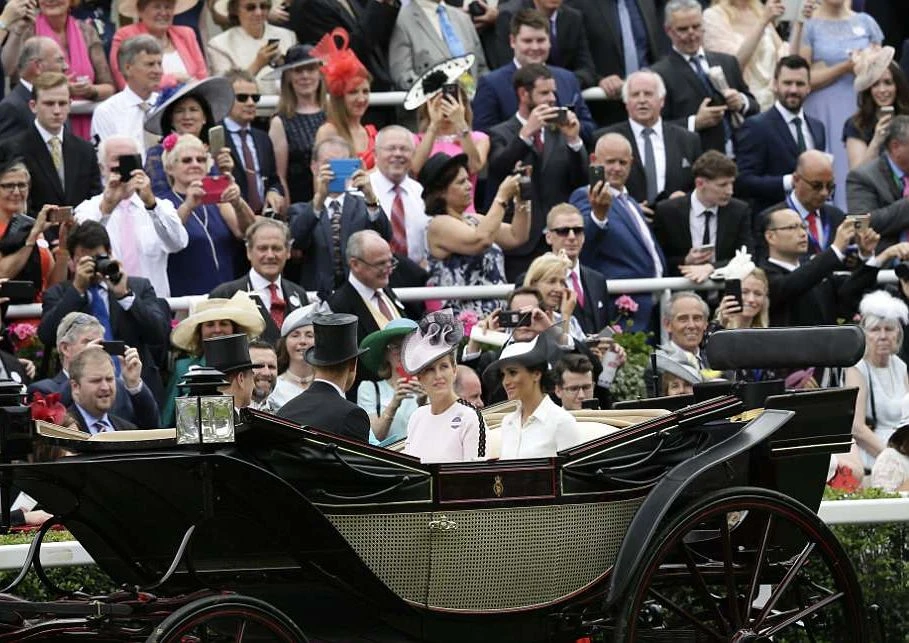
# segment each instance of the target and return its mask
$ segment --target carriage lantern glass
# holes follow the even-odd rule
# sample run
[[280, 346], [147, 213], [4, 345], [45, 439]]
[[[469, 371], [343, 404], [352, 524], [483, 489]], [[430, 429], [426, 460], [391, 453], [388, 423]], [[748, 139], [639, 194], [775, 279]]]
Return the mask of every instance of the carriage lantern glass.
[[218, 388], [229, 384], [221, 371], [208, 367], [192, 366], [179, 384], [188, 390], [187, 395], [176, 398], [176, 431], [178, 444], [234, 443], [235, 432], [234, 421], [234, 396], [220, 394]]

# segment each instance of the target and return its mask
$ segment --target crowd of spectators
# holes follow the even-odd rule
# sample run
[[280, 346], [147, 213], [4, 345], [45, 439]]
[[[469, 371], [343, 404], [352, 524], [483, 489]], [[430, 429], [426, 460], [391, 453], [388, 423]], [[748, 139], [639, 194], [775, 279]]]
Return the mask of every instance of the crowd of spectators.
[[[326, 411], [302, 393], [344, 391], [364, 412], [340, 416], [340, 431], [381, 446], [406, 438], [409, 452], [475, 457], [477, 428], [465, 405], [516, 399], [520, 409], [504, 419], [503, 453], [513, 456], [547, 453], [573, 440], [570, 411], [590, 397], [609, 404], [611, 379], [626, 355], [603, 331], [617, 319], [607, 280], [684, 276], [696, 284], [736, 272], [740, 295], [677, 293], [662, 312], [650, 294], [637, 294], [629, 328], [667, 336], [655, 364], [664, 377], [660, 394], [681, 393], [712, 375], [703, 348], [715, 329], [830, 324], [854, 318], [881, 270], [909, 259], [909, 84], [875, 17], [845, 0], [813, 0], [784, 22], [782, 0], [526, 0], [454, 2], [431, 0], [301, 0], [279, 5], [261, 0], [138, 0], [113, 3], [120, 15], [85, 20], [75, 5], [57, 0], [9, 0], [0, 14], [0, 59], [12, 86], [0, 105], [0, 278], [31, 282], [43, 309], [37, 334], [59, 357], [40, 365], [35, 392], [65, 391], [86, 431], [117, 429], [97, 400], [80, 404], [83, 374], [100, 369], [96, 347], [107, 341], [126, 343], [100, 395], [122, 424], [173, 424], [178, 381], [189, 368], [207, 361], [206, 342], [240, 335], [251, 353], [229, 369], [231, 391], [244, 403], [297, 418]], [[892, 327], [907, 324], [905, 312], [884, 318], [871, 303], [862, 314], [870, 351], [844, 378], [861, 389], [854, 434], [870, 468], [899, 422], [907, 371]], [[410, 338], [430, 335], [426, 314], [442, 329], [458, 314], [476, 314], [479, 331], [509, 336], [504, 350], [490, 350], [473, 336], [408, 368], [405, 349]], [[411, 286], [469, 286], [515, 284], [508, 301], [457, 299], [402, 303], [393, 289]], [[357, 318], [326, 323], [325, 340], [368, 345], [367, 357], [319, 344], [319, 318], [328, 312]], [[434, 443], [428, 425], [438, 415], [461, 424], [459, 445]], [[405, 109], [370, 105], [371, 91], [406, 90]], [[805, 386], [838, 385], [842, 375], [825, 368], [790, 382]], [[210, 295], [175, 318], [164, 297]], [[262, 95], [278, 96], [277, 109], [262, 119]], [[723, 375], [756, 380], [789, 373], [742, 372]], [[907, 300], [909, 265], [900, 289], [887, 297]], [[582, 90], [600, 92], [588, 106]], [[534, 422], [549, 428], [523, 433]]]

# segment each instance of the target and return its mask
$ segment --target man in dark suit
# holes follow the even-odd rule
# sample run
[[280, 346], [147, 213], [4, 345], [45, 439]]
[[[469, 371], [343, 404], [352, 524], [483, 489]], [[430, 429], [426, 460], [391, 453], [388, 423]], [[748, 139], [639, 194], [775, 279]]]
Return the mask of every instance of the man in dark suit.
[[313, 324], [315, 337], [314, 344], [305, 354], [305, 360], [314, 367], [314, 380], [308, 389], [285, 404], [278, 412], [277, 416], [355, 441], [367, 442], [370, 428], [367, 412], [345, 398], [345, 392], [351, 389], [356, 377], [358, 358], [366, 349], [358, 349], [358, 321], [356, 315], [333, 313], [316, 317]]
[[[667, 98], [662, 117], [701, 135], [702, 150], [712, 149], [733, 155], [733, 130], [740, 119], [758, 113], [760, 107], [744, 82], [738, 60], [733, 56], [703, 49], [703, 25], [701, 5], [695, 0], [677, 0], [667, 6], [666, 29], [672, 43], [671, 51], [650, 68], [662, 76], [667, 89]], [[715, 81], [707, 75], [712, 67], [720, 67], [729, 88], [719, 91]]]
[[618, 122], [626, 116], [620, 101], [623, 82], [634, 72], [651, 66], [664, 54], [665, 45], [661, 40], [661, 22], [657, 15], [653, 0], [568, 0], [568, 4], [582, 13], [599, 86], [606, 94], [608, 100], [595, 102], [593, 109], [597, 122], [607, 124]]
[[295, 32], [299, 43], [315, 43], [338, 26], [345, 28], [350, 35], [350, 46], [373, 76], [372, 91], [387, 91], [393, 88], [388, 61], [389, 42], [400, 7], [398, 0], [294, 0], [288, 3], [289, 25]]
[[[61, 360], [61, 371], [53, 377], [32, 383], [28, 388], [28, 394], [39, 392], [43, 394], [59, 393], [61, 403], [65, 406], [70, 406], [72, 402], [70, 379], [71, 364], [77, 355], [90, 346], [98, 346], [104, 338], [104, 328], [96, 318], [81, 312], [72, 312], [63, 317], [56, 331], [56, 347]], [[128, 347], [124, 354], [120, 377], [116, 377], [116, 394], [112, 409], [114, 414], [144, 428], [157, 428], [159, 424], [158, 405], [150, 389], [141, 381], [142, 363], [136, 348]]]
[[70, 379], [73, 403], [68, 409], [68, 413], [80, 430], [92, 434], [117, 430], [136, 430], [136, 425], [112, 413], [117, 391], [114, 366], [110, 355], [97, 345], [85, 348], [70, 364]]
[[290, 226], [294, 242], [294, 248], [303, 251], [299, 281], [304, 288], [322, 293], [326, 296], [344, 283], [347, 277], [347, 265], [344, 259], [346, 246], [351, 235], [361, 230], [374, 230], [386, 239], [391, 239], [391, 226], [379, 203], [368, 175], [361, 168], [350, 177], [350, 184], [360, 190], [364, 196], [360, 196], [344, 190], [337, 191], [332, 185], [334, 175], [329, 162], [336, 159], [350, 158], [352, 154], [349, 144], [338, 136], [322, 140], [314, 149], [311, 166], [314, 179], [314, 196], [312, 201], [294, 204], [289, 211]]
[[4, 141], [21, 132], [33, 122], [34, 115], [29, 105], [32, 98], [32, 82], [43, 72], [48, 71], [65, 73], [68, 67], [62, 50], [57, 42], [51, 38], [36, 36], [26, 40], [22, 46], [17, 64], [18, 83], [11, 91], [9, 95], [0, 102], [0, 140]]
[[[532, 9], [523, 9], [514, 16], [511, 27], [511, 45], [514, 51], [514, 60], [480, 78], [472, 104], [474, 129], [489, 133], [491, 128], [511, 118], [518, 109], [518, 100], [515, 92], [513, 78], [518, 68], [536, 63], [543, 64], [550, 55], [549, 22], [540, 12]], [[559, 67], [548, 67], [555, 83], [556, 104], [572, 108], [581, 123], [581, 137], [589, 141], [596, 125], [582, 96], [580, 85], [572, 72]]]
[[[163, 399], [163, 385], [154, 354], [160, 347], [169, 345], [170, 311], [166, 301], [159, 299], [149, 281], [139, 277], [129, 277], [115, 259], [110, 257], [110, 240], [105, 228], [99, 222], [87, 221], [72, 228], [67, 239], [67, 248], [74, 265], [74, 277], [51, 287], [44, 293], [42, 315], [38, 330], [39, 337], [45, 346], [54, 345], [56, 338], [56, 330], [64, 316], [70, 312], [79, 311], [94, 315], [103, 325], [105, 339], [122, 341], [138, 350], [142, 365], [142, 380], [152, 391], [157, 401]], [[97, 270], [98, 266], [95, 257], [105, 255], [113, 260], [103, 274]]]
[[773, 108], [746, 120], [738, 132], [736, 146], [736, 158], [739, 169], [736, 191], [741, 197], [751, 199], [754, 211], [758, 212], [784, 199], [793, 186], [793, 175], [800, 154], [810, 149], [821, 150], [826, 149], [826, 133], [822, 122], [804, 113], [802, 106], [810, 91], [810, 64], [801, 56], [788, 56], [781, 59], [776, 66], [773, 84], [776, 101]]
[[233, 176], [245, 200], [256, 214], [261, 214], [265, 208], [282, 213], [285, 203], [283, 189], [278, 178], [273, 146], [267, 133], [252, 126], [256, 116], [256, 107], [260, 94], [255, 78], [245, 70], [231, 70], [225, 75], [232, 83], [235, 99], [229, 115], [222, 121], [226, 131], [226, 140], [234, 162]]
[[510, 282], [526, 270], [532, 260], [546, 249], [542, 233], [545, 225], [545, 215], [554, 205], [566, 201], [572, 190], [587, 181], [587, 154], [580, 136], [580, 124], [575, 114], [563, 111], [564, 120], [559, 124], [560, 111], [556, 106], [555, 83], [549, 68], [541, 64], [528, 64], [514, 74], [514, 85], [518, 100], [518, 111], [510, 119], [490, 129], [489, 183], [497, 187], [515, 168], [518, 163], [532, 167], [531, 196], [531, 224], [528, 241], [520, 246], [507, 252], [505, 258], [506, 276]]
[[102, 191], [100, 172], [94, 148], [90, 143], [73, 135], [64, 127], [70, 112], [70, 92], [68, 79], [63, 73], [45, 72], [38, 76], [33, 83], [33, 99], [30, 104], [35, 116], [35, 120], [16, 136], [4, 143], [12, 153], [23, 156], [31, 177], [31, 186], [29, 192], [29, 203], [32, 210], [37, 213], [46, 204], [74, 207]]
[[583, 217], [576, 207], [567, 203], [555, 205], [548, 213], [545, 238], [553, 253], [558, 254], [562, 252], [572, 261], [573, 265], [567, 279], [567, 285], [576, 291], [577, 301], [573, 314], [586, 334], [596, 334], [610, 322], [608, 306], [606, 279], [603, 274], [581, 263], [579, 259], [585, 240]]
[[[585, 240], [580, 257], [581, 262], [597, 270], [608, 279], [661, 278], [666, 272], [665, 259], [638, 203], [628, 195], [625, 186], [631, 167], [633, 157], [630, 142], [620, 134], [609, 133], [602, 136], [597, 143], [592, 164], [603, 168], [604, 179], [593, 185], [578, 188], [571, 195], [570, 202], [582, 213], [585, 223]], [[653, 297], [648, 293], [633, 296], [639, 307], [634, 316], [633, 330], [645, 330], [652, 321]]]
[[892, 119], [883, 144], [884, 152], [879, 158], [868, 161], [851, 170], [846, 177], [848, 214], [861, 214], [870, 213], [872, 228], [881, 235], [881, 247], [905, 240], [909, 234], [909, 186], [909, 116], [901, 115]]
[[808, 150], [799, 156], [793, 176], [793, 189], [784, 200], [771, 206], [754, 217], [753, 230], [755, 242], [756, 260], [763, 259], [768, 255], [763, 233], [766, 226], [764, 220], [772, 212], [783, 209], [789, 209], [797, 211], [807, 225], [808, 239], [807, 256], [816, 255], [830, 247], [835, 231], [843, 221], [846, 214], [829, 202], [835, 188], [833, 163], [829, 154], [816, 150]]
[[254, 363], [250, 356], [248, 335], [241, 333], [208, 338], [203, 341], [204, 346], [203, 351], [206, 365], [224, 373], [229, 384], [218, 389], [221, 394], [232, 396], [234, 400], [235, 413], [251, 404], [255, 385], [255, 377], [254, 370], [263, 367], [262, 363]]
[[[838, 318], [851, 319], [857, 310], [862, 293], [875, 285], [880, 266], [895, 258], [909, 255], [909, 244], [897, 244], [872, 257], [879, 236], [871, 228], [856, 235], [854, 221], [845, 219], [836, 230], [831, 247], [799, 266], [800, 257], [806, 253], [808, 245], [806, 225], [796, 211], [780, 210], [770, 214], [766, 219], [767, 227], [764, 233], [770, 255], [761, 265], [769, 278], [770, 326], [810, 326], [835, 324]], [[846, 248], [855, 237], [861, 256], [871, 256], [847, 277], [833, 274], [844, 269], [843, 262]]]
[[665, 254], [670, 274], [674, 276], [685, 276], [698, 284], [706, 281], [715, 268], [724, 266], [742, 246], [752, 252], [751, 211], [746, 203], [732, 197], [736, 171], [735, 163], [720, 153], [711, 150], [702, 155], [694, 164], [695, 189], [692, 193], [662, 202], [657, 206], [654, 221], [654, 233]]
[[546, 64], [559, 67], [573, 71], [582, 88], [595, 86], [598, 77], [595, 72], [583, 16], [580, 11], [564, 4], [563, 0], [509, 0], [498, 5], [499, 12], [496, 24], [496, 38], [499, 51], [498, 59], [504, 63], [515, 58], [511, 43], [511, 22], [514, 15], [522, 9], [537, 9], [549, 22], [550, 49]]
[[696, 134], [676, 125], [663, 121], [661, 117], [666, 91], [662, 78], [657, 74], [648, 70], [641, 70], [630, 75], [622, 88], [622, 98], [628, 112], [628, 120], [597, 131], [597, 139], [604, 133], [614, 132], [626, 137], [632, 144], [634, 160], [626, 187], [628, 191], [652, 217], [654, 205], [662, 200], [679, 196], [693, 188], [692, 166], [701, 153], [700, 139]]
[[247, 275], [236, 280], [221, 284], [213, 289], [208, 296], [229, 299], [239, 290], [244, 290], [256, 295], [252, 297], [265, 321], [265, 329], [260, 337], [274, 344], [280, 336], [280, 328], [286, 315], [308, 303], [306, 289], [282, 277], [282, 272], [290, 254], [291, 239], [287, 225], [276, 219], [260, 218], [246, 230], [246, 249], [251, 268]]

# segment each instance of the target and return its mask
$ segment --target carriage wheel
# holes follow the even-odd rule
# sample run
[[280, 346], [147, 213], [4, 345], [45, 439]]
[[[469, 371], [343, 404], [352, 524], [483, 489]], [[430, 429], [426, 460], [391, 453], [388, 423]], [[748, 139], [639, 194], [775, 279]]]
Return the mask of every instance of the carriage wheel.
[[305, 643], [309, 641], [289, 617], [275, 607], [261, 600], [239, 595], [219, 595], [205, 597], [182, 606], [158, 625], [146, 643]]
[[707, 495], [673, 517], [649, 547], [633, 577], [615, 633], [617, 641], [727, 641], [736, 643], [755, 642], [867, 642], [869, 637], [863, 613], [862, 592], [846, 553], [827, 526], [805, 506], [778, 492], [757, 488], [731, 488]]

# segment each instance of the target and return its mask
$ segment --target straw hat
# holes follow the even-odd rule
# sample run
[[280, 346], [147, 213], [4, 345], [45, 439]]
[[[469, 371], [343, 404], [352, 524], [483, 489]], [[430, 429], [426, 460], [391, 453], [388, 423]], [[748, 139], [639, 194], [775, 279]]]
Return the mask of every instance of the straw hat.
[[[120, 15], [131, 19], [136, 20], [138, 15], [138, 0], [120, 0], [118, 8]], [[196, 5], [196, 0], [175, 0], [174, 5], [174, 16], [184, 13]]]
[[176, 347], [194, 354], [200, 354], [203, 348], [199, 344], [200, 335], [197, 331], [203, 323], [213, 321], [225, 319], [232, 321], [237, 329], [250, 337], [255, 337], [262, 333], [265, 327], [265, 321], [262, 317], [257, 306], [245, 291], [238, 291], [230, 299], [220, 298], [212, 298], [199, 302], [188, 317], [180, 322], [173, 330], [171, 336], [171, 343]]

